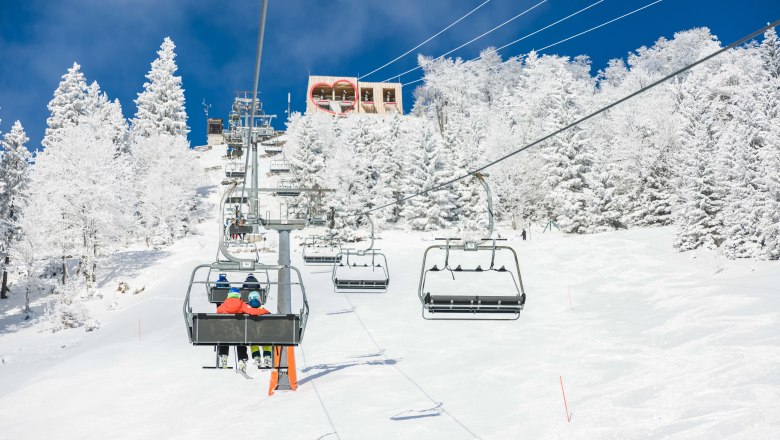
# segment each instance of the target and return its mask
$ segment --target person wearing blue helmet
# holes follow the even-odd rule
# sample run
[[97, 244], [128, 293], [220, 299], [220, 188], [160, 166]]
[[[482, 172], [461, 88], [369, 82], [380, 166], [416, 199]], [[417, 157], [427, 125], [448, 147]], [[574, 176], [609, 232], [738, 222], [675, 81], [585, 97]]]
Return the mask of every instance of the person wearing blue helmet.
[[216, 282], [216, 288], [230, 288], [230, 284], [228, 279], [227, 278], [226, 274], [222, 273], [220, 273]]
[[[250, 348], [254, 362], [259, 368], [268, 368], [272, 367], [272, 346], [262, 346], [262, 355], [259, 346], [253, 345]], [[257, 309], [262, 307], [260, 293], [257, 291], [253, 291], [249, 293], [248, 302], [249, 307]]]

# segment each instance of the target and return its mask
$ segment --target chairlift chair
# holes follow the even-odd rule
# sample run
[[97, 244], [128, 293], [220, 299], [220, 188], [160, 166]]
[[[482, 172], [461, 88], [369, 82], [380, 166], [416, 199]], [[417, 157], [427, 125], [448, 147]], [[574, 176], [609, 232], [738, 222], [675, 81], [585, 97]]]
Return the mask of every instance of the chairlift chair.
[[339, 263], [341, 260], [341, 244], [331, 237], [313, 236], [309, 236], [304, 239], [303, 250], [303, 260], [306, 265], [327, 265]]
[[378, 292], [376, 293], [386, 292], [389, 284], [389, 271], [386, 256], [373, 247], [374, 243], [374, 224], [369, 215], [365, 214], [369, 221], [371, 228], [370, 245], [365, 249], [344, 249], [337, 256], [339, 262], [333, 266], [332, 275], [333, 286], [335, 292], [351, 291]]
[[279, 180], [276, 186], [277, 190], [274, 194], [280, 197], [298, 197], [301, 193], [300, 191], [296, 191], [296, 185], [292, 181], [286, 180]]
[[244, 179], [246, 174], [245, 169], [243, 163], [235, 162], [228, 162], [225, 167], [225, 175], [227, 178]]
[[[424, 319], [463, 319], [467, 320], [488, 319], [518, 319], [526, 301], [526, 294], [524, 290], [516, 251], [509, 246], [496, 244], [506, 239], [492, 238], [494, 223], [492, 205], [492, 194], [483, 174], [476, 173], [475, 177], [482, 185], [487, 192], [489, 225], [487, 238], [478, 241], [455, 238], [436, 238], [446, 243], [430, 246], [425, 250], [418, 289], [418, 295], [422, 305], [422, 314]], [[431, 288], [429, 281], [435, 273], [447, 271], [453, 281], [467, 277], [485, 277], [485, 282], [492, 278], [509, 279], [512, 283], [504, 283], [510, 286], [506, 292], [481, 292], [486, 288], [484, 282], [472, 286], [477, 292], [471, 291], [467, 294], [453, 294], [453, 292], [438, 292]], [[459, 263], [453, 268], [452, 261], [469, 254], [473, 256], [490, 254], [490, 261], [471, 267], [464, 267]], [[444, 252], [444, 260], [441, 266], [434, 264], [430, 265], [429, 252], [435, 249]], [[496, 254], [511, 255], [511, 260], [497, 267]]]
[[[239, 264], [231, 261], [199, 265], [193, 270], [183, 305], [183, 315], [189, 340], [193, 345], [200, 346], [228, 345], [226, 346], [253, 345], [296, 346], [302, 342], [309, 314], [309, 307], [300, 271], [293, 266], [265, 265], [259, 263], [249, 264], [245, 262]], [[258, 316], [239, 314], [235, 315], [193, 311], [191, 299], [195, 286], [203, 286], [203, 292], [208, 295], [209, 287], [214, 282], [207, 279], [196, 279], [198, 275], [212, 272], [232, 274], [246, 274], [250, 272], [272, 271], [289, 268], [295, 276], [289, 285], [299, 286], [300, 294], [300, 308], [297, 313], [285, 314], [269, 314]], [[279, 285], [279, 281], [268, 282], [272, 288]]]
[[276, 140], [270, 140], [268, 141], [262, 142], [263, 150], [264, 148], [265, 153], [269, 155], [273, 155], [278, 154], [282, 152], [282, 144]]
[[310, 225], [315, 226], [322, 226], [326, 225], [327, 221], [326, 215], [311, 215], [308, 219]]
[[290, 167], [288, 161], [285, 159], [277, 159], [271, 161], [269, 171], [274, 174], [289, 173], [290, 171]]

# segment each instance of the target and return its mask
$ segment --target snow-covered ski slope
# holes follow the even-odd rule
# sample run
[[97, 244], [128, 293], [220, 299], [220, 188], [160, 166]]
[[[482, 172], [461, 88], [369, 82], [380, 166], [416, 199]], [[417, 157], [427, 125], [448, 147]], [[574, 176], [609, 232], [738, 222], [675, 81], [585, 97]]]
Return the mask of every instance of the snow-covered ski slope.
[[[89, 334], [80, 329], [53, 334], [38, 332], [35, 327], [0, 336], [0, 439], [215, 439], [219, 438], [330, 439], [570, 439], [698, 439], [703, 438], [776, 439], [780, 430], [780, 272], [776, 263], [722, 260], [710, 251], [678, 254], [671, 249], [672, 228], [655, 228], [582, 236], [533, 233], [530, 241], [509, 240], [518, 251], [529, 302], [518, 322], [424, 321], [416, 292], [423, 252], [435, 235], [384, 230], [377, 244], [388, 256], [391, 280], [387, 294], [333, 293], [328, 266], [304, 266], [297, 245], [292, 260], [303, 272], [312, 311], [303, 346], [296, 350], [300, 389], [267, 397], [269, 372], [249, 368], [250, 381], [232, 371], [204, 370], [200, 366], [213, 364], [213, 350], [189, 345], [182, 316], [182, 302], [192, 267], [214, 259], [217, 240], [217, 201], [222, 189], [217, 184], [210, 195], [214, 215], [198, 227], [196, 234], [156, 253], [125, 254], [103, 284], [108, 291], [121, 280], [147, 287], [141, 295], [120, 297], [121, 309], [108, 311], [100, 304], [92, 304], [103, 327]], [[567, 421], [559, 378], [563, 378], [571, 421]], [[206, 166], [220, 162], [217, 148], [206, 155]], [[215, 183], [225, 174], [213, 172]]]

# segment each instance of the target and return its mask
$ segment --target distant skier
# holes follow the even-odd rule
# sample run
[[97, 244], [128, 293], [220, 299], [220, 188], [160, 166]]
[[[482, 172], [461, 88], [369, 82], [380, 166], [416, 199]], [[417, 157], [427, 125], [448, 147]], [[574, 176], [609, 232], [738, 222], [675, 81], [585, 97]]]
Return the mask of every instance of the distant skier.
[[242, 286], [242, 289], [260, 290], [260, 284], [256, 277], [251, 273], [250, 272], [246, 278]]
[[[227, 298], [224, 303], [217, 308], [217, 313], [222, 314], [246, 314], [258, 316], [271, 313], [266, 309], [261, 307], [255, 308], [251, 307], [240, 298], [240, 292], [238, 288], [232, 287], [229, 292]], [[248, 360], [247, 350], [247, 346], [237, 346], [238, 368], [244, 372], [246, 369], [246, 364]], [[227, 368], [228, 355], [229, 351], [229, 346], [225, 345], [218, 345], [217, 349], [220, 361], [220, 368]]]
[[[261, 368], [264, 367], [272, 367], [272, 346], [262, 346], [262, 354], [259, 346], [254, 345], [250, 347], [253, 360], [256, 365]], [[260, 293], [257, 291], [253, 291], [249, 293], [248, 300], [248, 305], [251, 307], [256, 309], [261, 307], [262, 305], [260, 298]]]
[[524, 228], [521, 233], [522, 240], [525, 241], [527, 236], [526, 230]]
[[243, 228], [245, 225], [245, 219], [242, 217], [243, 218], [239, 218], [237, 228], [238, 235], [242, 241], [245, 239], [245, 233], [243, 232]]

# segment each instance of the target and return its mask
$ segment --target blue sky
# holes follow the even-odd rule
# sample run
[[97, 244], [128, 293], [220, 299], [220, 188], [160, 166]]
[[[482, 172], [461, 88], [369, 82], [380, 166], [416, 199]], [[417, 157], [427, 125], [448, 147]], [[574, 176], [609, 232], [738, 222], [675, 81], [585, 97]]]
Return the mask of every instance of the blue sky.
[[[40, 145], [48, 114], [46, 106], [62, 75], [76, 60], [89, 81], [96, 80], [112, 99], [118, 97], [128, 118], [136, 112], [133, 101], [164, 37], [169, 35], [177, 46], [179, 73], [183, 78], [193, 146], [205, 143], [205, 116], [201, 104], [204, 99], [211, 104], [210, 115], [225, 118], [235, 91], [251, 89], [260, 0], [14, 0], [0, 0], [0, 130], [7, 131], [15, 119], [20, 119], [30, 134], [32, 150]], [[288, 91], [292, 94], [292, 110], [305, 109], [307, 74], [350, 76], [368, 72], [408, 50], [484, 1], [420, 0], [270, 0], [260, 84], [265, 111], [279, 115], [277, 127], [282, 129]], [[725, 44], [780, 17], [780, 0], [665, 0], [637, 14], [550, 49], [547, 53], [591, 56], [594, 71], [603, 68], [610, 58], [624, 57], [630, 51], [691, 27], [708, 26]], [[415, 52], [438, 56], [532, 6], [541, 0], [492, 0], [477, 12]], [[468, 59], [487, 46], [501, 46], [591, 4], [596, 0], [550, 0], [503, 28], [453, 54]], [[585, 12], [501, 52], [506, 57], [542, 47], [645, 5], [652, 0], [606, 0]], [[414, 53], [365, 80], [383, 80], [417, 65]], [[413, 85], [404, 90], [406, 112], [411, 108]], [[419, 71], [401, 79], [404, 83], [419, 78]]]

